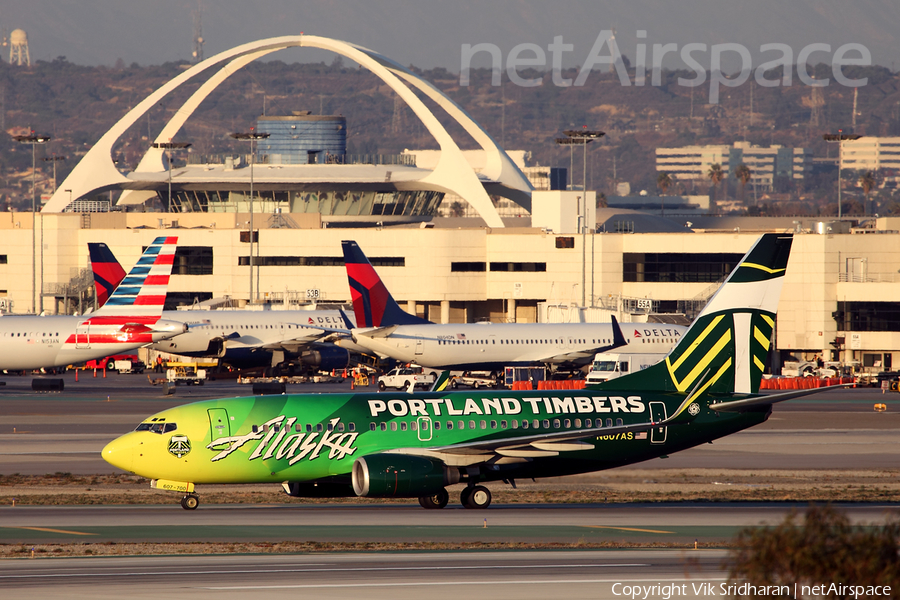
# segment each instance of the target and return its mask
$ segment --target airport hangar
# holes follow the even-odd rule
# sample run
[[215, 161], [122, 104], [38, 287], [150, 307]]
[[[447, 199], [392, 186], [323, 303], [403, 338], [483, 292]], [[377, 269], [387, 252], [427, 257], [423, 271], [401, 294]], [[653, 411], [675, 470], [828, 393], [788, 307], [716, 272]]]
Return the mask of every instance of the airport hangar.
[[[855, 228], [848, 222], [826, 224], [807, 220], [692, 218], [691, 224], [608, 209], [595, 218], [588, 192], [534, 192], [522, 173], [489, 135], [446, 96], [390, 59], [345, 42], [301, 34], [245, 44], [199, 63], [151, 94], [108, 131], [80, 162], [33, 222], [31, 213], [8, 213], [0, 222], [4, 240], [0, 247], [0, 305], [27, 313], [34, 304], [51, 312], [72, 310], [72, 298], [84, 287], [88, 242], [106, 242], [128, 268], [154, 236], [164, 232], [179, 236], [180, 252], [170, 285], [170, 302], [229, 298], [240, 305], [250, 302], [250, 240], [255, 239], [254, 308], [275, 308], [298, 301], [343, 302], [350, 296], [340, 248], [341, 239], [356, 239], [375, 265], [393, 294], [407, 309], [437, 322], [601, 320], [615, 313], [625, 320], [664, 319], [678, 313], [694, 314], [762, 231], [797, 231], [779, 311], [775, 345], [781, 352], [851, 360], [890, 370], [894, 352], [900, 352], [900, 280], [900, 220], [880, 217]], [[167, 171], [162, 148], [150, 148], [134, 173], [122, 174], [111, 159], [114, 142], [153, 105], [193, 75], [221, 65], [162, 130], [156, 142], [170, 141], [203, 99], [234, 70], [270, 52], [289, 46], [307, 46], [332, 50], [373, 71], [398, 93], [434, 136], [442, 152], [434, 170], [398, 165], [261, 165], [230, 169], [225, 165], [200, 165]], [[185, 202], [174, 212], [71, 212], [72, 208], [112, 189], [122, 190], [119, 207], [167, 197], [168, 186], [185, 193], [205, 182], [208, 189], [225, 189], [234, 201], [220, 212]], [[481, 145], [481, 165], [477, 170], [411, 88], [433, 99]], [[335, 214], [335, 193], [354, 186], [389, 199], [367, 214], [358, 201], [356, 214]], [[438, 194], [458, 194], [479, 212], [481, 219], [433, 219]], [[286, 204], [255, 207], [256, 238], [249, 236], [249, 180], [254, 177], [254, 198], [278, 187], [288, 192]], [[332, 210], [293, 210], [292, 189], [326, 189]], [[533, 214], [531, 219], [500, 219], [490, 195], [506, 196]], [[32, 247], [39, 249], [42, 294], [33, 296]], [[32, 245], [37, 225], [42, 243]], [[405, 192], [404, 210], [395, 208]]]

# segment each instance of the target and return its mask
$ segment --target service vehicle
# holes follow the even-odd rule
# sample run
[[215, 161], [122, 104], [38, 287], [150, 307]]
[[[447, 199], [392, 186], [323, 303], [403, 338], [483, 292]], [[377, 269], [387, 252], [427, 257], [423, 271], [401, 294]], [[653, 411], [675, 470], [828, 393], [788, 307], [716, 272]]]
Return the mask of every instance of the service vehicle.
[[417, 387], [421, 386], [425, 387], [429, 387], [434, 383], [435, 379], [434, 373], [425, 373], [423, 367], [398, 367], [379, 377], [377, 381], [378, 389], [382, 391], [388, 388], [393, 388], [405, 390], [410, 388], [411, 384]]
[[586, 384], [591, 385], [617, 378], [627, 374], [645, 369], [665, 358], [665, 354], [636, 354], [614, 353], [597, 353], [594, 358], [591, 368], [586, 377]]

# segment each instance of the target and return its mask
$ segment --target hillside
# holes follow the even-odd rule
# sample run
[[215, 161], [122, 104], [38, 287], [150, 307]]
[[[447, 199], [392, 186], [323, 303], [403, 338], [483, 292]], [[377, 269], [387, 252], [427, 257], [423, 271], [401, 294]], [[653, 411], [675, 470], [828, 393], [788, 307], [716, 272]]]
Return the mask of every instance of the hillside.
[[[755, 83], [724, 90], [719, 105], [707, 105], [708, 86], [689, 88], [677, 84], [677, 77], [694, 76], [684, 72], [664, 71], [660, 86], [622, 86], [615, 74], [592, 73], [583, 87], [557, 87], [546, 72], [520, 72], [521, 77], [542, 77], [542, 86], [525, 88], [511, 84], [504, 75], [503, 85], [493, 87], [490, 70], [473, 70], [469, 87], [460, 86], [459, 75], [440, 68], [421, 73], [461, 105], [506, 148], [530, 150], [533, 164], [569, 166], [570, 150], [553, 143], [564, 129], [585, 127], [607, 131], [607, 136], [588, 148], [587, 187], [608, 194], [616, 181], [630, 181], [633, 190], [655, 191], [654, 148], [692, 144], [725, 144], [744, 139], [760, 145], [778, 144], [811, 148], [818, 158], [836, 151], [821, 139], [823, 133], [850, 129], [853, 91], [833, 83], [823, 90], [818, 126], [811, 124], [813, 92], [794, 75], [792, 87], [763, 87]], [[176, 140], [191, 141], [193, 153], [208, 154], [245, 152], [227, 134], [249, 129], [259, 114], [289, 114], [293, 110], [341, 114], [348, 118], [348, 144], [350, 153], [396, 153], [406, 148], [436, 147], [428, 134], [409, 110], [394, 101], [391, 91], [372, 74], [335, 61], [330, 64], [255, 62], [229, 79], [196, 111]], [[54, 136], [51, 144], [37, 149], [39, 176], [44, 192], [52, 189], [52, 165], [39, 159], [54, 153], [68, 158], [57, 163], [59, 182], [100, 135], [144, 97], [187, 67], [184, 62], [151, 66], [84, 67], [60, 59], [38, 62], [29, 70], [0, 63], [1, 127], [10, 133], [32, 129]], [[881, 67], [845, 68], [847, 77], [869, 77], [868, 85], [859, 88], [856, 133], [900, 136], [900, 77]], [[0, 138], [0, 170], [3, 174], [2, 200], [9, 206], [31, 208], [31, 146]], [[179, 90], [145, 116], [122, 139], [115, 152], [122, 164], [135, 165], [150, 141], [200, 82]], [[835, 173], [815, 175], [802, 189], [785, 186], [783, 200], [804, 200], [791, 211], [821, 211], [835, 190]], [[818, 78], [830, 77], [830, 67], [819, 64], [815, 69]], [[582, 180], [581, 156], [576, 157], [574, 180]], [[574, 78], [578, 71], [570, 69], [562, 77]]]

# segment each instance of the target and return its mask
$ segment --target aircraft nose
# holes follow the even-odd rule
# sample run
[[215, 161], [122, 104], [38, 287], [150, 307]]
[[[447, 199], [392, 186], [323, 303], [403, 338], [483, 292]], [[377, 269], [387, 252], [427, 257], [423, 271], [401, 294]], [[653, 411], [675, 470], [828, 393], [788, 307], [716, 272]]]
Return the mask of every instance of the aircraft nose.
[[107, 462], [113, 466], [128, 472], [133, 472], [133, 467], [135, 451], [135, 442], [133, 434], [127, 434], [114, 440], [105, 446], [102, 451], [102, 458]]

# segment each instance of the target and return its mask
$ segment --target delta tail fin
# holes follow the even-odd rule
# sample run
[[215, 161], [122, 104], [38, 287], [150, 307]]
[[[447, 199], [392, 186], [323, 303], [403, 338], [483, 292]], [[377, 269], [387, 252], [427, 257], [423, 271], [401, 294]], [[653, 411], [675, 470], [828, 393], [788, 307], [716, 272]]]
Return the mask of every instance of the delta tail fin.
[[178, 237], [157, 237], [147, 248], [134, 266], [115, 289], [103, 306], [92, 315], [95, 317], [148, 317], [157, 319], [161, 316], [164, 305], [175, 254]]
[[426, 324], [430, 321], [408, 314], [400, 308], [361, 249], [355, 241], [343, 241], [342, 245], [357, 328], [382, 327], [397, 325]]
[[695, 396], [705, 393], [730, 394], [754, 394], [758, 392], [768, 353], [792, 242], [791, 234], [763, 234], [735, 268], [664, 360], [642, 371], [598, 384], [599, 389], [622, 389], [640, 391], [677, 392]]
[[125, 277], [126, 273], [109, 248], [107, 244], [91, 242], [88, 246], [98, 303], [98, 308], [103, 306]]

